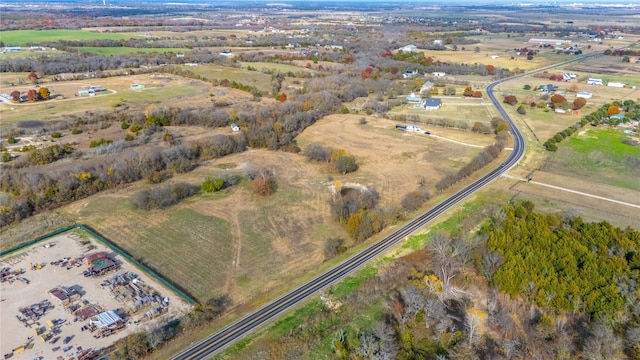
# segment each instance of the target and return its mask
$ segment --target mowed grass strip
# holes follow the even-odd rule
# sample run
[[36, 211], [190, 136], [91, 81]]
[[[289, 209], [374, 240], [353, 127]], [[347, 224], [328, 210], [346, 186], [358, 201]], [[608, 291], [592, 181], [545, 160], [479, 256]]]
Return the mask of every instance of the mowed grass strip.
[[[180, 204], [168, 209], [148, 212], [132, 209], [129, 202], [119, 197], [103, 197], [98, 201], [91, 201], [78, 213], [83, 217], [83, 221], [93, 227], [110, 240], [131, 254], [142, 263], [157, 271], [162, 276], [188, 292], [201, 302], [205, 301], [213, 296], [212, 289], [221, 289], [226, 280], [232, 257], [230, 224], [223, 219], [203, 215]], [[118, 216], [109, 216], [105, 214], [118, 214]]]
[[83, 30], [70, 30], [58, 29], [56, 30], [24, 30], [2, 31], [0, 34], [0, 40], [9, 46], [25, 46], [28, 44], [38, 44], [48, 42], [53, 42], [61, 40], [75, 41], [84, 40], [95, 40], [99, 39], [114, 40], [127, 39], [138, 36], [134, 33], [105, 33]]
[[592, 180], [615, 186], [636, 190], [640, 190], [640, 167], [634, 159], [640, 158], [640, 147], [624, 144], [622, 141], [631, 137], [618, 129], [587, 128], [560, 143], [558, 151], [552, 155], [551, 160], [545, 166], [545, 171], [571, 176], [588, 178]]
[[121, 47], [76, 47], [77, 50], [89, 53], [102, 55], [106, 56], [117, 55], [123, 55], [137, 53], [184, 53], [186, 52], [184, 48], [143, 48]]

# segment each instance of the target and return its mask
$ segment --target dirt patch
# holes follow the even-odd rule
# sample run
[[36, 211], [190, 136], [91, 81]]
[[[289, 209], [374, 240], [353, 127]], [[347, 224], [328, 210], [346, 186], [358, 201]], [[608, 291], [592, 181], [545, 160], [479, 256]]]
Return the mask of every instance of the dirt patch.
[[[88, 324], [88, 320], [76, 321], [74, 316], [48, 292], [55, 287], [69, 287], [77, 290], [82, 296], [74, 303], [83, 304], [91, 304], [101, 311], [123, 309], [127, 313], [129, 302], [116, 300], [112, 293], [106, 287], [101, 285], [105, 280], [112, 279], [116, 272], [95, 277], [84, 277], [83, 272], [88, 267], [74, 265], [60, 266], [51, 263], [66, 258], [75, 259], [101, 251], [111, 252], [107, 247], [94, 240], [83, 243], [81, 238], [74, 231], [47, 240], [13, 254], [3, 257], [0, 263], [0, 268], [8, 267], [12, 270], [24, 269], [24, 273], [12, 277], [11, 281], [2, 281], [1, 288], [0, 316], [3, 325], [0, 329], [2, 341], [1, 353], [5, 354], [28, 343], [34, 344], [32, 348], [16, 355], [13, 359], [32, 359], [35, 355], [49, 359], [68, 354], [61, 349], [73, 345], [72, 353], [76, 353], [77, 347], [98, 349], [109, 345], [126, 335], [140, 331], [159, 322], [180, 316], [190, 309], [190, 306], [169, 290], [131, 264], [126, 262], [118, 255], [112, 257], [122, 265], [117, 273], [122, 274], [128, 271], [135, 273], [141, 281], [138, 285], [147, 285], [156, 290], [161, 297], [169, 300], [168, 313], [150, 320], [145, 320], [144, 314], [152, 307], [146, 307], [134, 313], [130, 311], [125, 328], [108, 337], [94, 338], [95, 332], [81, 329]], [[17, 316], [25, 318], [18, 309], [48, 300], [53, 307], [37, 319], [24, 322], [19, 321]], [[36, 328], [46, 327], [46, 334], [54, 334], [51, 340], [58, 338], [53, 344], [45, 341], [36, 335]], [[40, 270], [30, 270], [31, 264], [45, 264]], [[58, 323], [64, 320], [62, 325], [51, 327], [49, 321]], [[65, 337], [73, 337], [68, 344], [62, 344]], [[46, 248], [43, 244], [54, 244]]]

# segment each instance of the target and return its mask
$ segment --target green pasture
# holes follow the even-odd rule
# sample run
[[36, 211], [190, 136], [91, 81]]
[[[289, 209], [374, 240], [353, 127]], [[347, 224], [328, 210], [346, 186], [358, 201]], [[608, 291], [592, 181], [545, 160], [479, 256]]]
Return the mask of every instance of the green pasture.
[[137, 53], [185, 53], [186, 49], [182, 48], [143, 48], [121, 47], [76, 47], [77, 50], [84, 52], [106, 56], [117, 55], [123, 55]]
[[271, 76], [257, 71], [250, 71], [245, 68], [235, 68], [209, 64], [200, 64], [197, 66], [183, 66], [182, 68], [210, 80], [222, 80], [226, 79], [230, 81], [235, 81], [244, 85], [254, 86], [261, 91], [266, 92], [271, 91]]
[[594, 128], [587, 125], [583, 130], [560, 143], [557, 152], [551, 155], [550, 159], [545, 166], [546, 171], [574, 177], [583, 177], [598, 182], [629, 189], [640, 190], [640, 167], [637, 163], [637, 159], [640, 158], [640, 147], [621, 143], [625, 139], [631, 138], [618, 129], [606, 129]]
[[0, 40], [9, 46], [25, 46], [31, 44], [42, 44], [50, 42], [55, 42], [61, 40], [67, 40], [71, 41], [78, 40], [89, 40], [106, 39], [113, 40], [128, 39], [137, 35], [133, 33], [102, 33], [93, 31], [81, 30], [71, 30], [57, 29], [55, 30], [22, 30], [4, 31], [0, 32]]
[[287, 64], [274, 63], [266, 62], [241, 62], [242, 68], [246, 69], [250, 66], [254, 68], [258, 71], [262, 71], [264, 69], [281, 72], [283, 73], [305, 71], [313, 71], [308, 69], [293, 65]]
[[[233, 259], [233, 247], [228, 242], [232, 238], [230, 224], [223, 219], [205, 215], [180, 205], [161, 211], [144, 211], [132, 209], [128, 200], [118, 197], [104, 197], [97, 201], [90, 201], [78, 214], [88, 221], [84, 222], [95, 228], [104, 236], [132, 255], [142, 263], [185, 290], [199, 301], [203, 302], [215, 295], [212, 291], [223, 288], [230, 266], [230, 259]], [[123, 218], [129, 219], [123, 222]]]

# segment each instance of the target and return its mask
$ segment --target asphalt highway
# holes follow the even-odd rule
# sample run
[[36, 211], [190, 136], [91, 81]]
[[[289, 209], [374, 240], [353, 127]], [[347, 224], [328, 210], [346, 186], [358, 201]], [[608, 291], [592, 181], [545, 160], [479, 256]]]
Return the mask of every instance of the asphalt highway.
[[[385, 238], [347, 259], [331, 269], [260, 308], [248, 314], [201, 341], [191, 346], [173, 357], [174, 360], [206, 359], [246, 336], [261, 326], [266, 324], [284, 312], [311, 297], [318, 295], [319, 291], [349, 275], [372, 259], [378, 256], [459, 203], [497, 178], [514, 166], [523, 158], [526, 148], [524, 137], [493, 92], [494, 87], [508, 80], [532, 74], [528, 73], [500, 80], [489, 85], [486, 89], [487, 94], [502, 118], [509, 122], [514, 142], [513, 150], [508, 158], [496, 168], [469, 185], [406, 224]], [[536, 71], [540, 71], [572, 62], [577, 61], [600, 54], [592, 54], [580, 57]]]

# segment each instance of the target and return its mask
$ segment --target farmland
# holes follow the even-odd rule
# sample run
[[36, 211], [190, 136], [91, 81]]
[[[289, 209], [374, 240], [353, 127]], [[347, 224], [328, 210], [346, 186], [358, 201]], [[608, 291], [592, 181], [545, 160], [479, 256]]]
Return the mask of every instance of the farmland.
[[640, 184], [637, 180], [640, 176], [640, 166], [632, 160], [640, 158], [640, 147], [625, 144], [621, 141], [632, 138], [620, 129], [585, 128], [576, 135], [568, 139], [559, 147], [558, 152], [552, 155], [544, 166], [545, 170], [551, 172], [578, 178], [587, 178], [593, 181], [636, 191], [640, 191]]
[[186, 52], [184, 48], [141, 48], [119, 47], [78, 47], [74, 49], [76, 49], [79, 51], [107, 56], [114, 55], [118, 55], [138, 53], [184, 53]]
[[67, 30], [57, 29], [55, 30], [26, 30], [4, 31], [0, 35], [0, 40], [9, 46], [26, 46], [30, 44], [40, 44], [62, 40], [89, 40], [104, 39], [117, 40], [126, 39], [137, 36], [137, 34], [129, 33], [104, 33], [95, 31], [81, 30]]

